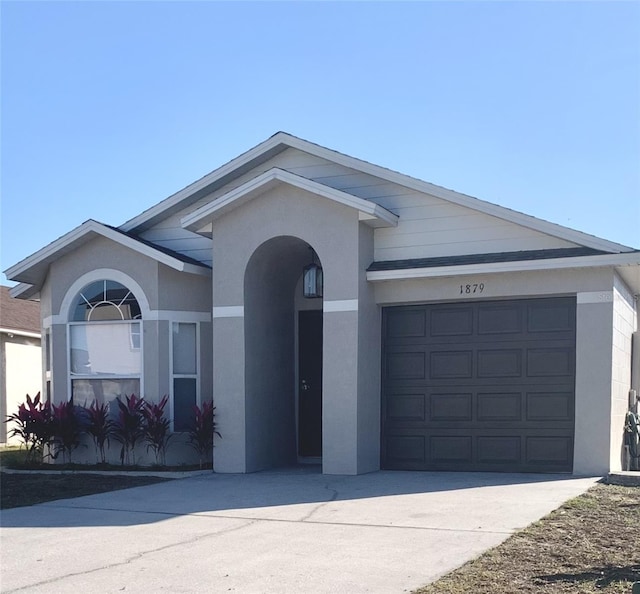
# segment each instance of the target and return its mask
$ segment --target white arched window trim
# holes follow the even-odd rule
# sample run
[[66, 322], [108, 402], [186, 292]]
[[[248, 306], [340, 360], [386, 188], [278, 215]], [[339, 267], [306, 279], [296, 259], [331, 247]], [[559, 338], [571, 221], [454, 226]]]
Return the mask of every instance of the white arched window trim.
[[80, 291], [86, 286], [94, 282], [102, 280], [112, 280], [118, 282], [126, 287], [132, 292], [140, 307], [142, 319], [151, 319], [151, 310], [145, 294], [141, 287], [132, 277], [118, 270], [105, 268], [94, 270], [83, 275], [74, 282], [67, 291], [61, 305], [58, 317], [68, 323], [71, 315], [71, 311], [75, 304], [75, 299]]
[[[85, 287], [95, 282], [105, 280], [114, 281], [124, 286], [133, 294], [139, 305], [142, 319], [137, 321], [140, 325], [140, 373], [129, 377], [138, 381], [139, 388], [136, 395], [141, 397], [144, 393], [144, 344], [142, 326], [143, 322], [150, 314], [149, 303], [140, 285], [132, 278], [126, 274], [114, 269], [97, 269], [79, 277], [68, 289], [62, 302], [60, 309], [59, 319], [65, 321], [67, 332], [67, 392], [70, 397], [73, 393], [73, 381], [91, 380], [106, 381], [110, 379], [118, 381], [126, 381], [126, 377], [98, 375], [92, 376], [87, 376], [72, 374], [71, 361], [72, 327], [83, 323], [70, 321], [79, 294]], [[92, 322], [92, 324], [102, 324], [114, 322]]]

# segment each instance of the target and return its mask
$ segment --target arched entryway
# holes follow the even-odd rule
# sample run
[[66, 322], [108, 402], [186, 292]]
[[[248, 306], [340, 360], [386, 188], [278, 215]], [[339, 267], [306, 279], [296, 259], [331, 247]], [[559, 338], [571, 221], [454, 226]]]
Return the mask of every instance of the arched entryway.
[[293, 236], [282, 236], [268, 240], [256, 249], [249, 260], [245, 271], [244, 284], [245, 409], [246, 453], [247, 467], [255, 470], [293, 464], [304, 459], [320, 462], [322, 451], [322, 298], [307, 299], [303, 297], [302, 281], [303, 269], [313, 259], [320, 264], [317, 256], [308, 243]]

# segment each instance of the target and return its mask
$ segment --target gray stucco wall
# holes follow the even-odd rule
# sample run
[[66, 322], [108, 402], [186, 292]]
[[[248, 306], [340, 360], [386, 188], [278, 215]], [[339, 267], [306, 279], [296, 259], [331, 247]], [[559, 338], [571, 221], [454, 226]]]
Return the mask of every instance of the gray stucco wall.
[[[292, 410], [291, 398], [295, 391], [295, 370], [291, 367], [295, 360], [293, 327], [295, 323], [293, 290], [309, 254], [303, 250], [298, 261], [283, 243], [276, 252], [277, 269], [268, 268], [268, 278], [277, 278], [278, 289], [259, 283], [260, 275], [270, 264], [272, 256], [263, 261], [257, 260], [248, 268], [249, 261], [258, 248], [273, 238], [294, 237], [313, 247], [319, 256], [324, 273], [323, 414], [323, 471], [327, 473], [350, 474], [374, 469], [377, 463], [371, 430], [367, 423], [359, 422], [359, 311], [326, 311], [328, 302], [357, 302], [363, 273], [359, 254], [361, 243], [372, 242], [372, 232], [361, 238], [357, 211], [301, 190], [282, 185], [227, 213], [213, 222], [213, 258], [215, 270], [213, 276], [214, 338], [214, 394], [222, 436], [216, 451], [216, 470], [220, 472], [245, 472], [279, 463], [271, 437], [259, 434], [256, 430], [263, 407], [273, 400], [277, 391], [287, 419]], [[268, 310], [272, 322], [260, 322], [258, 312]], [[278, 372], [265, 369], [277, 363], [275, 357], [281, 357]], [[290, 444], [292, 433], [288, 428], [283, 435]], [[272, 347], [278, 354], [265, 355]], [[269, 377], [270, 386], [265, 387], [264, 377]]]

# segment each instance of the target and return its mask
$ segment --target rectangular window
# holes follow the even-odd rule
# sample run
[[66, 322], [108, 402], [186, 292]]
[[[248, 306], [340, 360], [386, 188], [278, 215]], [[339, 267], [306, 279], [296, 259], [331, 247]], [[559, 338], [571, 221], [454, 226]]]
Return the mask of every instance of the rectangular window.
[[[125, 397], [135, 393], [137, 397], [140, 393], [140, 379], [72, 379], [72, 396], [75, 403], [86, 406], [90, 406], [93, 401], [100, 405], [105, 404], [111, 404], [118, 396], [123, 402]], [[117, 412], [117, 408], [109, 407], [114, 414]]]
[[45, 363], [45, 371], [50, 373], [51, 369], [51, 334], [48, 329], [45, 334], [45, 347], [44, 351]]
[[126, 376], [139, 375], [141, 371], [140, 322], [126, 322], [124, 323], [108, 323], [74, 324], [70, 326], [70, 337], [71, 353], [70, 370], [72, 376], [77, 375], [89, 376], [104, 375]]
[[194, 406], [199, 403], [198, 392], [198, 325], [194, 323], [180, 323], [172, 323], [172, 373], [173, 377], [172, 388], [172, 398], [173, 430], [177, 432], [187, 431], [191, 428], [194, 418]]

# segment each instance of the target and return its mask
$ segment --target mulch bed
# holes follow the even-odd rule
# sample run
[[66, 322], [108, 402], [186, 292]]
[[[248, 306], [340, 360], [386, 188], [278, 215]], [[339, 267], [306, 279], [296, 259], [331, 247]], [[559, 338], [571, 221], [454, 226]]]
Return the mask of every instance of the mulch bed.
[[45, 474], [35, 473], [19, 474], [1, 473], [0, 478], [0, 508], [5, 509], [31, 505], [56, 500], [76, 497], [153, 484], [171, 479], [147, 476], [96, 475], [76, 473], [72, 474]]

